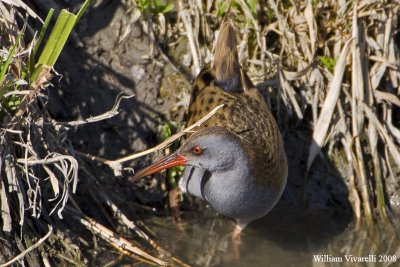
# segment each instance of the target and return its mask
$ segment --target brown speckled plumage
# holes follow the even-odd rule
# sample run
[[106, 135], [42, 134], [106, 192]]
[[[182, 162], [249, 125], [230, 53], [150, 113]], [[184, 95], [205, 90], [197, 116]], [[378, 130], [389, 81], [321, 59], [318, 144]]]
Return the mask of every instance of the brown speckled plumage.
[[[206, 122], [202, 127], [217, 126], [221, 126], [239, 135], [243, 142], [249, 145], [249, 154], [252, 155], [254, 164], [258, 165], [255, 171], [259, 171], [265, 174], [255, 176], [266, 178], [259, 182], [273, 185], [280, 176], [286, 179], [287, 167], [286, 158], [282, 142], [280, 133], [275, 120], [263, 98], [247, 76], [240, 68], [239, 62], [231, 59], [237, 59], [236, 43], [232, 46], [234, 38], [234, 32], [229, 22], [224, 22], [225, 25], [221, 26], [220, 38], [224, 39], [229, 39], [230, 49], [224, 49], [217, 45], [226, 45], [226, 42], [218, 41], [215, 51], [227, 51], [234, 54], [228, 62], [230, 67], [227, 69], [222, 57], [217, 57], [212, 68], [208, 65], [203, 69], [194, 82], [187, 118], [187, 125], [188, 127], [207, 114], [215, 107], [221, 104], [225, 106]], [[228, 81], [228, 77], [239, 80], [240, 90], [233, 90], [233, 92], [228, 92], [217, 80], [217, 73], [220, 73], [218, 76], [223, 77], [226, 84], [233, 84]], [[230, 57], [228, 53], [224, 53], [225, 57]], [[221, 64], [225, 73], [221, 73]]]

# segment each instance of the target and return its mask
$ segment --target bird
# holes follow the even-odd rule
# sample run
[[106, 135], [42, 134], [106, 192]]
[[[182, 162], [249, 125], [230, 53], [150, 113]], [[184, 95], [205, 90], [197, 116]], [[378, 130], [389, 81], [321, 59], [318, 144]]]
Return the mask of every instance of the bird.
[[179, 183], [179, 187], [183, 193], [189, 194], [207, 201], [218, 213], [234, 219], [236, 224], [231, 236], [238, 237], [246, 226], [252, 221], [266, 215], [276, 204], [281, 197], [285, 187], [288, 173], [287, 160], [281, 135], [277, 124], [262, 95], [254, 85], [239, 63], [236, 40], [236, 32], [229, 19], [225, 19], [221, 25], [214, 51], [214, 62], [204, 67], [194, 81], [187, 116], [187, 126], [190, 126], [220, 104], [225, 105], [207, 121], [199, 127], [198, 131], [190, 135], [183, 145], [174, 153], [137, 172], [134, 176], [134, 180], [144, 177], [174, 166], [184, 165], [185, 169]]

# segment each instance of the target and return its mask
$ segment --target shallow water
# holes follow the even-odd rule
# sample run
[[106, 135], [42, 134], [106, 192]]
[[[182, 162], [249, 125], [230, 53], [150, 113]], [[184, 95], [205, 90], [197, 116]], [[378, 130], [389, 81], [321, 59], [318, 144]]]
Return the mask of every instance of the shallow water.
[[[234, 226], [234, 222], [215, 214], [210, 210], [203, 212], [188, 212], [183, 214], [184, 225], [181, 229], [172, 223], [169, 218], [154, 218], [147, 222], [157, 234], [162, 245], [176, 256], [192, 266], [400, 266], [400, 250], [399, 227], [390, 224], [385, 226], [381, 224], [373, 231], [368, 231], [363, 224], [356, 226], [349, 214], [343, 214], [330, 210], [304, 210], [278, 205], [272, 212], [263, 218], [253, 222], [245, 229], [239, 247], [240, 259], [236, 259], [235, 248], [229, 235]], [[355, 262], [361, 259], [364, 263]], [[340, 265], [336, 261], [341, 261]]]

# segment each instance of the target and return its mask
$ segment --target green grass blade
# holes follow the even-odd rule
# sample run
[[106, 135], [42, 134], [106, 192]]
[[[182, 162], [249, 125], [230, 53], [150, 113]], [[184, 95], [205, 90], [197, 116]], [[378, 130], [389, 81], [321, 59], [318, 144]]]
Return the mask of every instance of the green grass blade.
[[59, 15], [42, 52], [31, 76], [30, 83], [36, 81], [37, 77], [41, 71], [42, 66], [46, 66], [53, 67], [59, 56], [75, 24], [76, 17], [77, 16], [65, 10], [62, 10]]
[[35, 45], [33, 49], [32, 56], [33, 54], [33, 60], [41, 44], [46, 31], [48, 27], [52, 17], [54, 13], [54, 9], [52, 7], [48, 13], [42, 28], [40, 32], [39, 36]]
[[41, 44], [44, 36], [50, 23], [52, 17], [54, 13], [54, 8], [50, 9], [48, 13], [44, 23], [38, 37], [35, 45], [29, 58], [28, 67], [30, 73], [33, 73], [35, 69], [36, 55]]
[[16, 42], [13, 47], [9, 54], [5, 63], [3, 64], [5, 65], [0, 66], [0, 87], [3, 83], [3, 81], [6, 73], [13, 57], [15, 53], [16, 49], [19, 44], [19, 43], [21, 36], [20, 34], [19, 34], [16, 40]]
[[78, 12], [76, 16], [76, 19], [75, 24], [79, 21], [81, 17], [86, 10], [89, 5], [90, 5], [91, 1], [92, 0], [86, 0]]
[[47, 42], [38, 61], [38, 65], [45, 65], [53, 67], [59, 56], [75, 24], [76, 19], [76, 15], [73, 14], [65, 10], [62, 10], [51, 33]]
[[[72, 14], [65, 10], [62, 10], [65, 12], [61, 12], [66, 16], [64, 25], [63, 25], [61, 34], [57, 40], [56, 44], [51, 54], [50, 60], [49, 62], [49, 66], [54, 66], [61, 52], [64, 47], [69, 36], [75, 24], [76, 19], [76, 15]], [[56, 23], [55, 28], [57, 25]]]
[[[86, 0], [79, 11], [77, 15], [71, 13], [64, 9], [60, 13], [41, 54], [35, 66], [31, 76], [31, 81], [35, 81], [43, 66], [53, 67], [65, 45], [67, 40], [70, 35], [73, 28], [81, 17], [89, 5], [92, 0]], [[47, 26], [54, 11], [50, 11], [46, 19]], [[45, 30], [42, 29], [41, 35], [39, 37], [43, 38], [42, 34]], [[40, 44], [37, 44], [35, 52], [36, 53], [38, 48]]]

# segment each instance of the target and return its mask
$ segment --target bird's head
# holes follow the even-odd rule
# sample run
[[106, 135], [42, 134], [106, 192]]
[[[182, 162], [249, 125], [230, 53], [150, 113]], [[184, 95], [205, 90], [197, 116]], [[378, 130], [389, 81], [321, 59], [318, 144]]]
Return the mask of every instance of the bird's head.
[[153, 174], [165, 169], [175, 166], [188, 165], [203, 169], [213, 173], [223, 172], [231, 169], [236, 165], [244, 164], [245, 156], [245, 151], [241, 140], [238, 135], [220, 126], [216, 126], [214, 127], [206, 127], [193, 134], [181, 147], [178, 151], [156, 162], [135, 174], [134, 180]]

